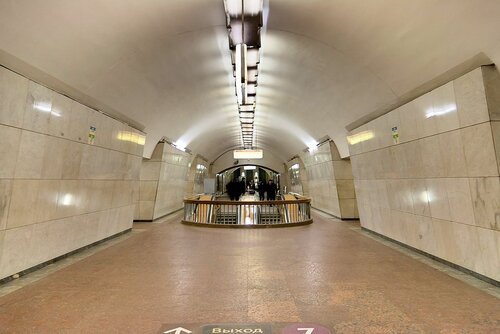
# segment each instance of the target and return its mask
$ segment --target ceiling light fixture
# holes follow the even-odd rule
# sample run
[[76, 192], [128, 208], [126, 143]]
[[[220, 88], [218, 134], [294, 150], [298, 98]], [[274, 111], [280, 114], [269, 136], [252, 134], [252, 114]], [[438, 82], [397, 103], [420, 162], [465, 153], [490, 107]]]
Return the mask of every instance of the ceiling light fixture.
[[229, 41], [229, 47], [231, 54], [231, 60], [233, 67], [233, 75], [235, 78], [235, 90], [241, 127], [241, 132], [244, 137], [244, 147], [251, 146], [253, 139], [253, 125], [254, 123], [257, 87], [258, 69], [261, 60], [260, 57], [261, 37], [260, 33], [263, 25], [263, 0], [224, 0], [224, 7], [226, 15], [226, 24]]
[[238, 102], [241, 105], [246, 103], [247, 95], [246, 89], [247, 83], [247, 66], [246, 62], [247, 46], [244, 44], [237, 44], [236, 47], [236, 87]]

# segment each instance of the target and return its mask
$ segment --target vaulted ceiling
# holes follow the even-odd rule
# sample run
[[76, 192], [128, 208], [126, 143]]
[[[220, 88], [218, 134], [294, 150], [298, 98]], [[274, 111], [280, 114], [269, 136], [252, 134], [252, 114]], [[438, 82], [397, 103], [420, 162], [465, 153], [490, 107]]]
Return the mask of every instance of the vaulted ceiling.
[[[345, 126], [365, 115], [396, 100], [401, 96], [479, 53], [483, 52], [495, 62], [500, 60], [500, 0], [384, 0], [362, 1], [340, 0], [264, 0], [266, 20], [262, 40], [262, 49], [256, 111], [256, 145], [268, 149], [284, 161], [326, 134], [335, 141], [342, 156], [348, 156]], [[211, 159], [230, 148], [241, 146], [241, 141], [223, 4], [220, 0], [0, 0], [0, 49], [63, 82], [76, 90], [108, 106], [144, 127], [147, 136], [145, 157], [151, 153], [157, 141], [165, 136]]]

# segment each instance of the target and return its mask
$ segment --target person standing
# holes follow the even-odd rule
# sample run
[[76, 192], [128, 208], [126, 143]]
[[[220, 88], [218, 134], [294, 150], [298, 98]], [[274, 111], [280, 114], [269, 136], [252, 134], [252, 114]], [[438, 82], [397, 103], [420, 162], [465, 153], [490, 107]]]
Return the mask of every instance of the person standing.
[[273, 180], [269, 180], [269, 182], [267, 186], [267, 199], [270, 200], [274, 200], [276, 199], [277, 187]]
[[264, 200], [264, 196], [266, 189], [265, 190], [266, 185], [265, 185], [264, 181], [259, 181], [258, 186], [259, 200], [263, 201]]

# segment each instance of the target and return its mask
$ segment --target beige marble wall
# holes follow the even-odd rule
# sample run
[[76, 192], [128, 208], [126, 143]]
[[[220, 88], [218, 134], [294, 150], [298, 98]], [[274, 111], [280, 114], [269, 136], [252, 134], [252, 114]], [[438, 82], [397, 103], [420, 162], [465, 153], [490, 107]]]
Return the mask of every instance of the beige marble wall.
[[304, 165], [306, 174], [308, 193], [312, 200], [312, 206], [342, 219], [347, 219], [358, 218], [358, 212], [350, 159], [341, 159], [339, 152], [333, 141], [329, 141], [319, 146], [315, 151], [301, 153], [300, 158]]
[[[496, 98], [500, 88], [497, 72], [491, 67], [483, 67], [475, 70], [397, 109], [354, 130], [349, 138], [357, 197], [362, 226], [446, 260], [496, 280], [500, 280], [500, 211], [499, 146], [500, 138], [498, 122], [489, 120], [497, 118], [499, 102]], [[393, 138], [393, 127], [397, 127], [398, 140]]]
[[[144, 139], [144, 134], [124, 124], [4, 68], [0, 67], [0, 242], [0, 279], [21, 271], [122, 231], [131, 227], [135, 203], [138, 195], [138, 182]], [[96, 127], [94, 142], [89, 144], [89, 127]]]
[[188, 173], [191, 166], [192, 158], [190, 154], [179, 150], [166, 143], [160, 142], [157, 145], [152, 155], [151, 159], [143, 159], [140, 176], [139, 204], [135, 212], [134, 220], [153, 220], [159, 218], [175, 211], [183, 207], [183, 200], [186, 195], [186, 191], [188, 183]]

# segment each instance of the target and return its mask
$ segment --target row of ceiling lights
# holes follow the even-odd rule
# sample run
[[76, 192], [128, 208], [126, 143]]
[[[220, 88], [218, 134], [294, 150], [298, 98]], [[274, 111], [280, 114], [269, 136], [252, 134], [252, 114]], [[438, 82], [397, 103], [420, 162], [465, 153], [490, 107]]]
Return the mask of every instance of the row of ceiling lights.
[[260, 34], [263, 23], [263, 0], [224, 0], [224, 5], [226, 16], [226, 25], [228, 32], [230, 49], [233, 68], [233, 75], [235, 78], [235, 85], [238, 109], [243, 144], [244, 148], [251, 148], [254, 142], [255, 128], [254, 124], [256, 100], [256, 94], [258, 74], [258, 66], [260, 62], [260, 56], [261, 38]]

